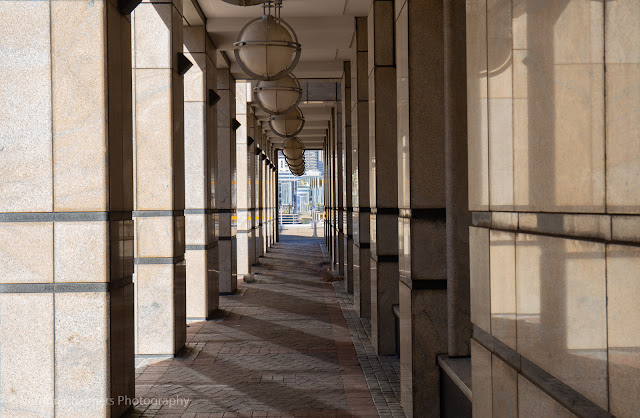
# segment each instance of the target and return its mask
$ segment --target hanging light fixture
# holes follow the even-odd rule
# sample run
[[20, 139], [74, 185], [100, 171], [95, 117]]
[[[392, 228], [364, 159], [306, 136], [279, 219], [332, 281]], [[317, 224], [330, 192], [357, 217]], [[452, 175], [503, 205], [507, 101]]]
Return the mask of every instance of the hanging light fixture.
[[291, 111], [299, 104], [302, 98], [302, 89], [296, 77], [291, 73], [277, 80], [267, 81], [259, 81], [253, 90], [254, 94], [257, 99], [257, 103], [260, 108], [271, 115], [281, 115]]
[[296, 34], [290, 25], [280, 18], [280, 10], [282, 6], [282, 0], [263, 1], [264, 15], [249, 22], [240, 31], [237, 42], [234, 43], [234, 52], [236, 59], [242, 70], [254, 79], [267, 81], [276, 80], [290, 73], [295, 67], [300, 59], [301, 47]]
[[290, 168], [291, 173], [297, 176], [302, 176], [305, 172], [305, 170], [304, 165], [303, 167], [298, 169], [294, 169]]
[[289, 167], [293, 169], [296, 168], [300, 168], [304, 166], [305, 164], [304, 156], [300, 158], [295, 160], [291, 160], [287, 159], [287, 163]]
[[305, 123], [304, 115], [298, 106], [289, 112], [283, 115], [274, 115], [269, 118], [269, 125], [272, 131], [277, 135], [284, 138], [288, 138], [293, 137], [301, 132]]
[[283, 145], [283, 153], [288, 160], [297, 160], [303, 157], [304, 153], [304, 145], [298, 138], [294, 137], [286, 140]]

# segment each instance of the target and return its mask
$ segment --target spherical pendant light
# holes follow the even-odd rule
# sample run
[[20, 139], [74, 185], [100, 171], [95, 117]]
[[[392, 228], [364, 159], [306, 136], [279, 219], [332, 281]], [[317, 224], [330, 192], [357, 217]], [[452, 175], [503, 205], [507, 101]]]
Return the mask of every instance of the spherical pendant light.
[[300, 108], [297, 107], [283, 115], [278, 115], [270, 117], [269, 121], [269, 125], [272, 131], [278, 136], [286, 138], [292, 137], [301, 132], [304, 126], [305, 120]]
[[296, 160], [294, 161], [287, 161], [288, 165], [290, 169], [299, 169], [304, 167], [305, 165], [305, 164], [304, 160]]
[[253, 90], [259, 107], [266, 112], [272, 115], [281, 115], [291, 111], [298, 105], [302, 98], [302, 90], [296, 77], [291, 74], [289, 74], [277, 80], [267, 81], [259, 81]]
[[304, 145], [298, 138], [294, 137], [286, 140], [283, 145], [283, 153], [288, 160], [297, 160], [303, 157], [304, 151]]
[[305, 172], [305, 168], [303, 167], [300, 169], [290, 169], [291, 173], [297, 176], [302, 176]]
[[287, 163], [290, 168], [300, 168], [304, 166], [305, 162], [304, 155], [302, 155], [302, 156], [296, 159], [289, 159], [285, 157], [285, 159]]
[[258, 80], [276, 80], [291, 72], [299, 60], [301, 52], [301, 46], [295, 33], [289, 24], [280, 18], [266, 14], [247, 23], [239, 33], [238, 41], [234, 43], [234, 54], [239, 65], [249, 76]]

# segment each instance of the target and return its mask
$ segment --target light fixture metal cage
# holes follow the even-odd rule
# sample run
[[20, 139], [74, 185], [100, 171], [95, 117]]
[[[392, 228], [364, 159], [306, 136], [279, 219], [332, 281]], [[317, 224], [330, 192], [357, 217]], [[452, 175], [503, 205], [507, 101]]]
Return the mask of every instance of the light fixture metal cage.
[[[303, 130], [305, 124], [305, 120], [304, 115], [299, 107], [295, 107], [287, 113], [282, 115], [273, 115], [269, 117], [269, 126], [273, 133], [280, 137], [288, 139], [297, 135]], [[277, 119], [285, 119], [285, 127], [286, 125], [286, 120], [300, 120], [300, 126], [293, 132], [289, 134], [281, 132], [274, 128], [273, 121]], [[297, 110], [299, 113], [299, 115], [292, 118], [292, 114]]]
[[[282, 0], [277, 0], [273, 1], [263, 1], [264, 15], [250, 21], [243, 27], [238, 35], [238, 41], [233, 44], [234, 48], [234, 53], [237, 62], [245, 73], [256, 80], [270, 81], [279, 79], [288, 74], [296, 67], [301, 55], [301, 44], [299, 43], [297, 35], [291, 26], [280, 17], [280, 10], [282, 6]], [[249, 46], [265, 46], [265, 68], [268, 74], [259, 74], [250, 69], [242, 59], [240, 52], [242, 48]], [[274, 74], [269, 74], [269, 47], [275, 47], [290, 48], [294, 50], [294, 55], [292, 60], [289, 65]], [[267, 37], [263, 40], [243, 40], [244, 34], [254, 23], [264, 21]], [[275, 40], [269, 40], [269, 26], [271, 20], [285, 28], [289, 33], [293, 41]], [[271, 13], [273, 8], [274, 14]]]
[[[303, 91], [298, 80], [291, 72], [289, 75], [293, 80], [295, 84], [295, 87], [283, 86], [265, 86], [262, 82], [266, 80], [259, 80], [257, 84], [253, 89], [254, 97], [257, 97], [256, 103], [262, 110], [271, 115], [284, 115], [295, 109], [301, 103], [303, 96]], [[280, 111], [274, 111], [273, 109], [269, 109], [262, 103], [261, 96], [261, 92], [274, 92], [276, 95], [280, 92], [285, 92], [289, 91], [297, 93], [297, 98], [287, 109]], [[286, 75], [277, 80], [271, 80], [277, 82], [284, 79]], [[277, 102], [277, 95], [276, 99]]]

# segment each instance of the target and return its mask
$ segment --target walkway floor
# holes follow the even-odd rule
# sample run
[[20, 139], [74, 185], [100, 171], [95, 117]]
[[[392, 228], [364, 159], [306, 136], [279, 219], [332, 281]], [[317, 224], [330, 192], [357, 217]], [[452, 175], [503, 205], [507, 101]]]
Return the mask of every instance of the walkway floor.
[[[366, 334], [353, 326], [354, 320], [346, 310], [351, 327], [347, 325], [333, 285], [322, 281], [322, 239], [283, 236], [262, 260], [262, 265], [256, 269], [255, 282], [242, 284], [238, 295], [221, 297], [222, 320], [190, 323], [187, 344], [184, 354], [173, 359], [155, 362], [137, 369], [136, 396], [140, 402], [130, 416], [137, 417], [158, 416], [205, 417], [269, 417], [273, 416], [294, 417], [375, 417], [388, 414], [401, 415], [395, 400], [398, 373], [391, 364], [370, 362], [362, 356], [371, 356], [371, 350], [365, 350], [357, 339]], [[375, 405], [369, 387], [374, 388]], [[357, 352], [351, 337], [356, 340]], [[342, 296], [340, 301], [344, 305], [346, 300]], [[368, 375], [365, 380], [364, 367]]]

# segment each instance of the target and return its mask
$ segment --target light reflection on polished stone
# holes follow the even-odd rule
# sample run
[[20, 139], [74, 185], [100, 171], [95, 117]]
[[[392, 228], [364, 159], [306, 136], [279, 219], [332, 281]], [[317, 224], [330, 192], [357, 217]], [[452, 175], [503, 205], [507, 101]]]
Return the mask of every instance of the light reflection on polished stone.
[[640, 391], [640, 279], [640, 248], [617, 245], [609, 245], [607, 249], [607, 259], [608, 337], [609, 385], [611, 413], [619, 417], [635, 416], [640, 410], [640, 399], [637, 395]]
[[490, 246], [491, 322], [491, 334], [515, 350], [516, 346], [516, 292], [515, 263], [515, 234], [496, 230], [490, 230]]
[[518, 303], [517, 340], [518, 352], [606, 410], [608, 401], [606, 351], [606, 300], [604, 244], [559, 238], [519, 234], [517, 246], [517, 281]]

